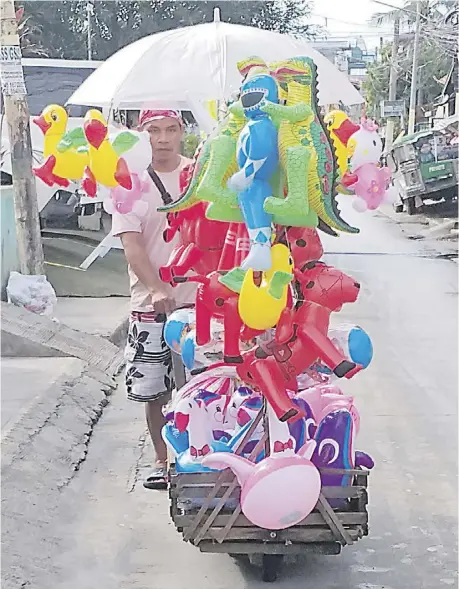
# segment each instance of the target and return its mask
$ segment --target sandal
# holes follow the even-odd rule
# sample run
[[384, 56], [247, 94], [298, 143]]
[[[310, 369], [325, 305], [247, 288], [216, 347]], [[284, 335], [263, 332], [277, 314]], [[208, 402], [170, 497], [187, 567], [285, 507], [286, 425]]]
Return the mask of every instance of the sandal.
[[167, 467], [163, 465], [156, 466], [143, 483], [143, 486], [147, 489], [166, 489], [167, 487], [168, 476]]

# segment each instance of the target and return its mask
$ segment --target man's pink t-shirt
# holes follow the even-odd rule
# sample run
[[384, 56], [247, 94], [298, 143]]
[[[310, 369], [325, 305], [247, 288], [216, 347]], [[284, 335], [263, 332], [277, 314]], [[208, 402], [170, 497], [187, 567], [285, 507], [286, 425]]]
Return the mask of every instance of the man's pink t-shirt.
[[[148, 204], [148, 208], [143, 215], [132, 212], [125, 214], [115, 212], [112, 217], [112, 234], [118, 236], [126, 232], [139, 232], [144, 236], [148, 256], [155, 272], [159, 273], [159, 268], [167, 263], [170, 255], [175, 246], [179, 243], [178, 235], [169, 243], [164, 242], [163, 236], [166, 220], [166, 215], [157, 211], [157, 207], [164, 205], [161, 196], [153, 181], [148, 177], [150, 189], [142, 195], [142, 200]], [[153, 311], [150, 292], [140, 281], [128, 265], [131, 296], [131, 311]], [[182, 169], [192, 161], [182, 156], [181, 162], [177, 169], [169, 173], [157, 173], [166, 189], [175, 201], [180, 195], [179, 179]], [[189, 303], [194, 303], [196, 286], [192, 283], [178, 285], [174, 288], [169, 285], [164, 284], [164, 292], [174, 298], [178, 305]]]

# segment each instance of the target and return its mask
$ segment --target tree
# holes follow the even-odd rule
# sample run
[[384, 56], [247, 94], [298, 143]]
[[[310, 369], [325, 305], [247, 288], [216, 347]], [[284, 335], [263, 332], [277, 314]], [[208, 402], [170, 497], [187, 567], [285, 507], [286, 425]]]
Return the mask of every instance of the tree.
[[[432, 1], [421, 0], [421, 25], [418, 84], [419, 89], [418, 104], [431, 104], [441, 91], [439, 80], [450, 70], [453, 54], [449, 50], [449, 26], [445, 22], [445, 17], [451, 4], [450, 0], [438, 1]], [[402, 99], [409, 103], [413, 54], [413, 34], [410, 30], [416, 18], [416, 2], [406, 2], [403, 9], [374, 14], [370, 22], [377, 27], [385, 22], [392, 22], [398, 17], [401, 21], [402, 31], [408, 29], [408, 33], [401, 33], [399, 51], [397, 59], [397, 99]], [[383, 46], [380, 61], [368, 66], [368, 77], [364, 85], [364, 89], [367, 100], [369, 113], [373, 116], [379, 116], [379, 107], [380, 101], [388, 98], [388, 92], [391, 57], [391, 44]], [[442, 40], [431, 31], [442, 31]]]
[[[432, 46], [427, 43], [421, 43], [419, 62], [420, 66], [419, 75], [419, 82], [420, 94], [418, 104], [431, 104], [441, 91], [440, 79], [450, 70], [452, 60], [438, 48]], [[367, 70], [368, 76], [363, 86], [368, 106], [368, 111], [371, 116], [380, 116], [379, 106], [381, 100], [387, 100], [390, 74], [391, 45], [387, 44], [382, 49], [380, 61], [369, 65]], [[409, 103], [411, 79], [412, 49], [401, 48], [397, 62], [398, 69], [397, 90], [397, 100], [404, 100]]]
[[[440, 48], [453, 58], [457, 53], [457, 45], [458, 29], [457, 22], [453, 18], [453, 14], [457, 14], [457, 0], [420, 0], [421, 24], [421, 38], [423, 42]], [[402, 28], [408, 29], [410, 32], [401, 36], [401, 45], [407, 46], [412, 43], [414, 35], [412, 28], [416, 19], [417, 1], [406, 2], [402, 8], [383, 13], [375, 13], [370, 20], [370, 25], [377, 26], [394, 22], [396, 18], [400, 19]]]
[[42, 46], [39, 40], [37, 41], [40, 31], [37, 25], [32, 24], [30, 17], [24, 18], [24, 9], [21, 8], [16, 11], [17, 31], [19, 36], [22, 53], [24, 57], [47, 57], [46, 49]]
[[[85, 26], [83, 9], [81, 0], [76, 2], [64, 0], [59, 2], [39, 1], [23, 2], [24, 14], [31, 31], [29, 38], [34, 44], [40, 46], [49, 58], [62, 58], [73, 59], [84, 58], [86, 53], [85, 46], [84, 30]], [[21, 38], [21, 44], [24, 57], [33, 57], [28, 48]]]
[[[307, 24], [306, 20], [311, 12], [311, 2], [307, 0], [275, 0], [261, 1], [232, 0], [224, 2], [214, 1], [126, 0], [93, 0], [92, 34], [93, 58], [103, 60], [124, 46], [152, 33], [212, 21], [214, 7], [221, 7], [222, 21], [253, 26], [304, 37], [312, 37], [320, 31], [319, 27]], [[35, 28], [35, 34], [51, 58], [84, 59], [87, 55], [87, 0], [57, 2], [27, 0], [24, 4], [25, 11]]]

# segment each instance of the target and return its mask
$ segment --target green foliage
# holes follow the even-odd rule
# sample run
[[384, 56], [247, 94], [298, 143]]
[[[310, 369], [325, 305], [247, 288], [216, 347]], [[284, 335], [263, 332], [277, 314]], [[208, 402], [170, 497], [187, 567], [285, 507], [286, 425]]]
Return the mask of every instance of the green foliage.
[[[451, 59], [439, 48], [425, 40], [421, 40], [419, 62], [418, 85], [419, 89], [418, 104], [431, 104], [440, 93], [443, 88], [438, 81], [448, 72], [451, 66]], [[381, 60], [368, 66], [368, 77], [364, 84], [363, 88], [368, 107], [368, 112], [370, 116], [380, 117], [380, 101], [388, 99], [391, 57], [391, 44], [384, 46], [381, 55]], [[412, 53], [412, 44], [401, 48], [398, 59], [397, 100], [402, 99], [409, 103], [411, 83]]]
[[[441, 91], [442, 87], [439, 81], [451, 68], [451, 53], [447, 42], [452, 31], [444, 28], [444, 16], [449, 9], [456, 5], [456, 0], [420, 0], [421, 24], [418, 81], [418, 104], [431, 104]], [[368, 77], [364, 84], [364, 90], [368, 106], [368, 113], [379, 118], [380, 114], [380, 101], [388, 98], [392, 45], [388, 44], [383, 47], [380, 61], [368, 66]], [[413, 53], [413, 33], [401, 37], [397, 62], [397, 72], [398, 76], [396, 98], [405, 100], [408, 106], [410, 94]], [[371, 20], [372, 24], [377, 25], [393, 22], [398, 18], [402, 27], [410, 25], [411, 30], [416, 19], [417, 1], [410, 0], [403, 4], [404, 10], [394, 10], [387, 12], [374, 14]], [[438, 36], [432, 33], [433, 28], [437, 30]], [[443, 31], [445, 38], [443, 43], [441, 37]]]
[[[107, 0], [94, 0], [94, 7], [92, 19], [92, 39], [93, 59], [104, 60], [121, 48], [147, 35], [166, 30], [212, 21], [214, 8], [220, 7], [222, 21], [252, 26], [294, 35], [310, 37], [318, 32], [319, 28], [304, 22], [311, 11], [311, 0], [266, 0], [191, 1], [151, 0], [143, 1]], [[87, 58], [87, 0], [65, 0], [57, 2], [26, 0], [23, 4], [32, 32], [30, 42], [36, 46], [43, 47], [50, 58], [83, 59]], [[30, 56], [27, 47], [23, 45], [24, 56]]]
[[183, 149], [182, 151], [184, 156], [192, 159], [200, 142], [200, 138], [196, 134], [190, 133], [186, 133], [184, 137], [183, 144]]

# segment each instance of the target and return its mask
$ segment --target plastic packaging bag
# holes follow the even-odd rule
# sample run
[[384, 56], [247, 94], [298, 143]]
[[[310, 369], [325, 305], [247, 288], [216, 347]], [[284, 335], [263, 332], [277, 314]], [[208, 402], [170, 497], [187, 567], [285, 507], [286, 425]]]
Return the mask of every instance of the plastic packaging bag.
[[57, 300], [56, 294], [54, 289], [47, 279], [45, 275], [25, 275], [14, 271], [10, 273], [6, 291], [7, 289], [8, 302], [24, 308], [32, 312], [42, 315], [51, 316]]

